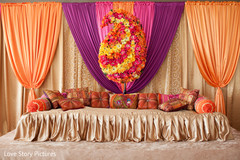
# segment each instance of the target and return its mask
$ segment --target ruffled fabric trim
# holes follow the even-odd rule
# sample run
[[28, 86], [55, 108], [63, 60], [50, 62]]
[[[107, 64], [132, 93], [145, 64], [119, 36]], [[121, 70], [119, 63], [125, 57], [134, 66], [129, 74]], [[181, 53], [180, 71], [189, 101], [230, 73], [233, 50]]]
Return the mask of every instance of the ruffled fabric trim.
[[16, 129], [15, 140], [30, 141], [81, 141], [81, 140], [102, 142], [113, 141], [115, 142], [130, 141], [138, 142], [143, 141], [162, 141], [160, 140], [169, 141], [199, 141], [220, 140], [225, 141], [229, 139], [233, 139], [227, 117], [220, 113], [212, 113], [198, 114], [193, 111], [163, 112], [164, 111], [150, 109], [146, 110], [128, 109], [108, 109], [87, 107], [83, 109], [65, 111], [65, 112], [59, 109], [41, 112], [29, 113], [23, 115], [19, 121]]

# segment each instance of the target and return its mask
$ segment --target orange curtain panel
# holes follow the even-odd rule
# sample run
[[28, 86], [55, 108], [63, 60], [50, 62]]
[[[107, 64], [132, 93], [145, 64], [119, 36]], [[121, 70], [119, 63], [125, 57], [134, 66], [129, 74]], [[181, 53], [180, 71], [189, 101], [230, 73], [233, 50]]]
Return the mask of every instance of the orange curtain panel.
[[122, 9], [132, 14], [134, 13], [134, 9], [133, 11], [134, 6], [134, 2], [113, 2], [113, 9]]
[[23, 3], [1, 4], [3, 30], [5, 38], [6, 46], [11, 65], [16, 76], [20, 83], [26, 88], [31, 89], [29, 97], [28, 102], [36, 98], [34, 89], [40, 87], [44, 80], [48, 72], [52, 62], [55, 52], [57, 46], [61, 23], [61, 14], [62, 10], [61, 3], [49, 2], [43, 2], [39, 3]]
[[239, 57], [240, 49], [240, 3], [238, 2], [186, 2], [185, 6], [187, 14], [188, 22], [191, 36], [196, 59], [200, 72], [207, 83], [214, 87], [217, 87], [217, 90], [215, 98], [215, 102], [217, 109], [217, 111], [225, 114], [225, 108], [224, 99], [221, 88], [226, 86], [231, 80], [233, 76], [236, 69]]

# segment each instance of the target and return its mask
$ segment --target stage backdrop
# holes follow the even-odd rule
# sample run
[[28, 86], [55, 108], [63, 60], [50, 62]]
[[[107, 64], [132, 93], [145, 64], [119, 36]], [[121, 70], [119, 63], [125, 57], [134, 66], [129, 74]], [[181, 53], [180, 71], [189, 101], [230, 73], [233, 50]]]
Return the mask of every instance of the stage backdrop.
[[[162, 65], [157, 73], [150, 83], [142, 90], [140, 92], [149, 93], [147, 92], [172, 94], [179, 93], [179, 87], [182, 86], [191, 89], [200, 89], [200, 93], [214, 100], [216, 89], [208, 85], [201, 75], [198, 68], [195, 58], [186, 19], [186, 14], [184, 13], [181, 18], [179, 26], [169, 51]], [[106, 90], [98, 84], [92, 76], [86, 67], [75, 43], [67, 22], [63, 14], [62, 26], [59, 37], [58, 47], [49, 72], [44, 82], [40, 88], [36, 90], [36, 95], [41, 97], [43, 89], [55, 89], [62, 90], [67, 88], [84, 87], [89, 87], [91, 90], [102, 91]], [[22, 114], [25, 110], [24, 105], [25, 107], [28, 97], [28, 92], [21, 85], [16, 78], [13, 72], [8, 59], [3, 38], [3, 33], [1, 28], [0, 33], [0, 82], [0, 126], [1, 124], [0, 135], [12, 130], [15, 129], [17, 122]], [[240, 66], [238, 61], [238, 63], [236, 71], [230, 83], [223, 89], [223, 93], [226, 107], [227, 116], [229, 119], [232, 126], [240, 131], [240, 120], [239, 116], [240, 112], [239, 107], [240, 101], [239, 96], [240, 98]]]

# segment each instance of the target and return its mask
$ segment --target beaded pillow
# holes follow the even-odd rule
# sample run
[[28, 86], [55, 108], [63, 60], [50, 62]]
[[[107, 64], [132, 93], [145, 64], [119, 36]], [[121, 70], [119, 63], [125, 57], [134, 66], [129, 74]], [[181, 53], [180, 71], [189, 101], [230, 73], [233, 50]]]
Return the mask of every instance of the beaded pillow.
[[85, 107], [81, 101], [82, 100], [80, 100], [77, 98], [65, 98], [58, 101], [58, 102], [62, 109], [64, 111], [72, 109], [78, 109], [83, 108]]
[[171, 99], [178, 99], [179, 95], [180, 94], [172, 95], [162, 94], [158, 93], [158, 104], [161, 104], [170, 100]]
[[58, 103], [58, 99], [59, 100], [64, 98], [59, 91], [55, 90], [56, 91], [47, 90], [42, 91], [44, 92], [45, 96], [49, 98], [51, 101], [53, 105], [53, 108], [56, 109], [60, 107]]
[[110, 108], [120, 109], [121, 108], [131, 109], [135, 109], [137, 108], [138, 98], [138, 94], [111, 94], [110, 97]]
[[187, 109], [189, 110], [193, 110], [194, 103], [198, 97], [199, 93], [199, 90], [196, 89], [192, 90], [185, 89], [181, 87], [181, 93], [179, 95], [179, 99], [183, 100], [184, 101], [188, 102], [188, 106]]
[[109, 94], [106, 92], [97, 92], [91, 91], [90, 94], [91, 92], [90, 96], [91, 94], [91, 107], [98, 108], [109, 108]]
[[27, 104], [27, 112], [34, 112], [43, 111], [50, 110], [52, 108], [52, 104], [50, 100], [47, 98], [39, 98], [41, 99], [37, 99], [33, 100]]
[[140, 93], [139, 96], [138, 105], [138, 109], [157, 109], [158, 106], [157, 95], [153, 93]]
[[186, 108], [188, 103], [185, 101], [178, 99], [172, 99], [168, 101], [161, 104], [159, 104], [158, 108], [161, 110], [168, 112], [182, 110], [180, 109], [184, 109]]
[[82, 88], [70, 89], [66, 89], [65, 91], [67, 94], [67, 98], [78, 98], [84, 102], [82, 103], [86, 106], [90, 106], [90, 97], [88, 93], [88, 88], [86, 87], [87, 88]]
[[202, 96], [198, 97], [198, 98], [194, 104], [195, 111], [198, 113], [211, 113], [215, 112], [215, 103], [208, 99], [208, 98]]

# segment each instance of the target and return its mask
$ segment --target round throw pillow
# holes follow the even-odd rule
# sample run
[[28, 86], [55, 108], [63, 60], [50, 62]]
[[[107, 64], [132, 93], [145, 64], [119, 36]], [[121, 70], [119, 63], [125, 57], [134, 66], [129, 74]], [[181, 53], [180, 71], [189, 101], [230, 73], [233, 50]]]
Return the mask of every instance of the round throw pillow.
[[27, 112], [32, 112], [43, 111], [50, 110], [52, 108], [52, 104], [50, 100], [47, 98], [39, 98], [41, 99], [37, 99], [33, 100], [27, 104]]
[[205, 97], [199, 97], [196, 101], [194, 107], [195, 107], [195, 111], [198, 113], [210, 113], [215, 112], [215, 106], [214, 102], [213, 102], [207, 98]]

